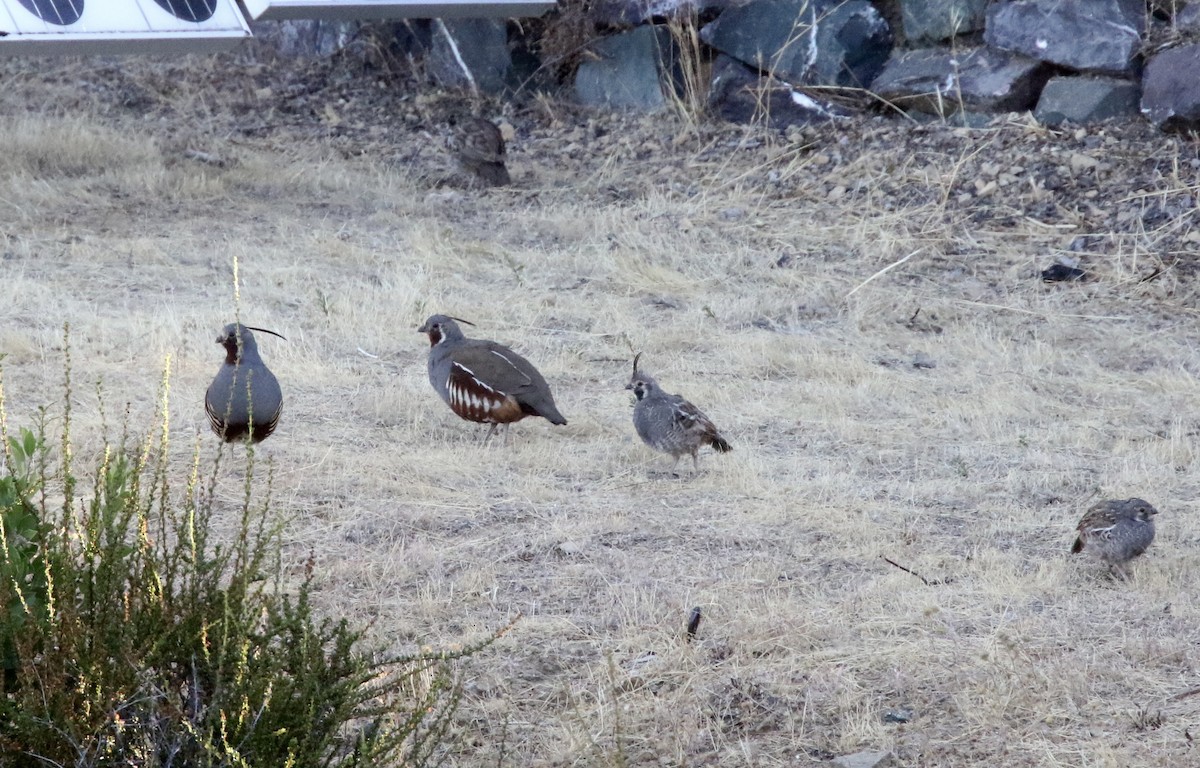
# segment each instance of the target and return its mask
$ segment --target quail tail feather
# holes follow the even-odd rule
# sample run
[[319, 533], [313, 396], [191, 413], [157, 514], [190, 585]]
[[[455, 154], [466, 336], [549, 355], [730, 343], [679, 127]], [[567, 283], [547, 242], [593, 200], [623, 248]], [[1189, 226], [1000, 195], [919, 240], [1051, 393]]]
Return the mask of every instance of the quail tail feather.
[[717, 451], [722, 453], [731, 451], [732, 447], [720, 434], [714, 433], [709, 440], [709, 445]]

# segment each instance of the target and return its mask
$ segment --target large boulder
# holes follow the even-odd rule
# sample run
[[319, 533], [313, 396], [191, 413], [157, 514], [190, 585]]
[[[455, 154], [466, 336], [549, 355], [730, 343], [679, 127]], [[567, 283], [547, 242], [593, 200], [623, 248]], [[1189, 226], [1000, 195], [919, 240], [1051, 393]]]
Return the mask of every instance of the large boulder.
[[902, 25], [907, 40], [917, 42], [934, 42], [949, 39], [958, 35], [983, 28], [986, 15], [987, 0], [900, 0]]
[[620, 34], [600, 39], [589, 49], [593, 55], [580, 64], [575, 77], [574, 87], [576, 100], [589, 106], [625, 108], [650, 111], [662, 108], [667, 104], [664, 87], [673, 88], [678, 81], [678, 57], [673, 39], [666, 27], [642, 26]]
[[871, 3], [860, 0], [751, 0], [749, 4], [728, 8], [714, 21], [701, 29], [700, 38], [713, 48], [771, 75], [795, 84], [852, 87], [867, 87], [882, 68], [892, 50], [893, 38], [891, 28]]
[[1149, 120], [1162, 129], [1183, 131], [1200, 129], [1200, 44], [1190, 44], [1166, 50], [1152, 57], [1147, 63], [1143, 76], [1141, 110]]
[[1075, 76], [1071, 77], [1056, 77], [1049, 80], [1043, 90], [1033, 116], [1041, 123], [1054, 126], [1068, 121], [1076, 125], [1085, 125], [1115, 118], [1126, 118], [1138, 115], [1140, 88], [1136, 82], [1108, 77]]
[[1135, 71], [1145, 25], [1146, 7], [1144, 0], [1015, 0], [1014, 2], [994, 3], [988, 9], [984, 38], [988, 45], [1021, 53], [1046, 62], [1081, 71], [1114, 74], [1126, 74]]
[[1052, 70], [1043, 63], [1011, 52], [985, 48], [978, 48], [954, 53], [944, 49], [920, 49], [906, 52], [890, 60], [873, 85], [873, 90], [884, 99], [898, 106], [945, 116], [961, 112], [1002, 112], [1027, 110], [1033, 107]]
[[500, 19], [447, 19], [434, 21], [432, 31], [432, 43], [428, 61], [429, 71], [435, 81], [444, 86], [466, 87], [490, 94], [502, 93], [508, 84], [512, 61], [508, 45], [506, 23]]
[[602, 27], [631, 27], [657, 20], [666, 20], [695, 17], [710, 18], [726, 8], [738, 4], [740, 0], [594, 0], [588, 14], [590, 19]]
[[763, 124], [771, 128], [780, 129], [790, 126], [826, 122], [844, 116], [835, 106], [820, 103], [784, 82], [762, 74], [723, 54], [714, 61], [709, 96], [709, 107], [714, 114], [727, 121], [745, 124]]
[[250, 24], [255, 40], [273, 49], [282, 56], [304, 58], [321, 58], [329, 56], [345, 47], [354, 37], [362, 25], [359, 21], [306, 20], [255, 21]]

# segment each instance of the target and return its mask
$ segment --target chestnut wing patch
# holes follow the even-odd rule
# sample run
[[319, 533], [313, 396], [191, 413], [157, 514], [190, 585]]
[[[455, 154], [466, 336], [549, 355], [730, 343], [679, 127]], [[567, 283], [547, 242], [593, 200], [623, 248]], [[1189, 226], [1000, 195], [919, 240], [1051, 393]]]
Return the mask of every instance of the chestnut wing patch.
[[519, 406], [512, 397], [490, 385], [462, 363], [454, 362], [447, 380], [447, 389], [450, 407], [462, 418], [472, 421], [486, 423], [506, 423], [518, 420], [524, 415]]

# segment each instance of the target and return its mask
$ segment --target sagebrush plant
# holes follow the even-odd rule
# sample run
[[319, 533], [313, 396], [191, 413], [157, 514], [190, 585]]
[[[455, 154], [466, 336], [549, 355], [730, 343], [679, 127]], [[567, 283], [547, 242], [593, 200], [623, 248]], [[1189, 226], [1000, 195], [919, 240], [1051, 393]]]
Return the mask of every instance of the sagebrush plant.
[[[44, 409], [35, 427], [11, 435], [5, 418], [3, 380], [0, 375], [0, 434], [4, 447], [0, 487], [0, 726], [0, 752], [5, 766], [329, 766], [424, 765], [435, 761], [460, 698], [456, 666], [495, 638], [453, 651], [389, 657], [364, 649], [363, 631], [312, 613], [313, 566], [289, 582], [281, 561], [281, 519], [271, 507], [272, 472], [258, 477], [252, 448], [246, 447], [245, 486], [233, 532], [215, 530], [219, 452], [206, 479], [197, 442], [186, 478], [172, 476], [168, 425], [169, 361], [164, 370], [153, 428], [136, 440], [126, 416], [115, 443], [105, 438], [94, 465], [81, 472], [72, 447], [70, 358], [66, 352], [61, 414]], [[55, 451], [47, 433], [52, 417], [62, 433]]]

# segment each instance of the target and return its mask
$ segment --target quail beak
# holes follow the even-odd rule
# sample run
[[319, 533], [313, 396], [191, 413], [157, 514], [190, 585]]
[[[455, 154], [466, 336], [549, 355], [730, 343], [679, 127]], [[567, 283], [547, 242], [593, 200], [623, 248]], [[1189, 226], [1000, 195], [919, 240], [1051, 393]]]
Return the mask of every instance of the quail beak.
[[625, 389], [627, 390], [631, 390], [635, 387], [634, 386], [632, 382], [625, 384]]

